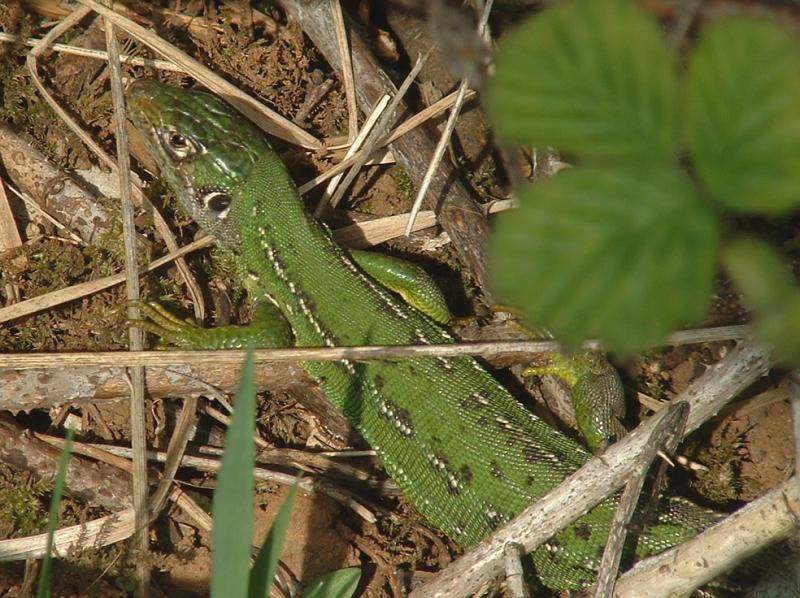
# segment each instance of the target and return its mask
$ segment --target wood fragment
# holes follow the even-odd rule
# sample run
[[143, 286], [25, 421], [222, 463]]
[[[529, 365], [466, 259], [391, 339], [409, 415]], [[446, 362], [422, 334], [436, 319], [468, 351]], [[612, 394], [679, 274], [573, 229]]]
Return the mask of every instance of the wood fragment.
[[[73, 456], [68, 467], [66, 481], [66, 494], [88, 505], [102, 507], [112, 511], [116, 511], [131, 507], [132, 486], [128, 474], [107, 464], [93, 462], [85, 458]], [[0, 461], [17, 471], [28, 471], [40, 478], [55, 478], [58, 468], [61, 451], [40, 440], [21, 427], [10, 417], [0, 415]]]

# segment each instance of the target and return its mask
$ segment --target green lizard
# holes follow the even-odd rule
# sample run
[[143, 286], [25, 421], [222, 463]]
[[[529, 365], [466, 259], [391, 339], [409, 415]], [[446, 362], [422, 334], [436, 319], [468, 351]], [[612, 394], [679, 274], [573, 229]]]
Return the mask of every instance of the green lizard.
[[[334, 242], [327, 228], [309, 215], [285, 167], [260, 131], [220, 100], [208, 94], [182, 90], [152, 81], [137, 81], [128, 90], [128, 104], [132, 118], [159, 165], [161, 173], [192, 217], [234, 255], [251, 297], [260, 305], [257, 319], [251, 326], [205, 329], [180, 321], [158, 308], [148, 309], [146, 327], [173, 342], [198, 348], [231, 347], [253, 342], [259, 345], [334, 346], [451, 343], [455, 338], [439, 323], [450, 318], [439, 295], [422, 282], [416, 309], [386, 289], [402, 290], [408, 277], [397, 260], [347, 252]], [[464, 547], [472, 547], [589, 460], [590, 452], [528, 411], [472, 357], [364, 361], [308, 362], [303, 366], [378, 454], [387, 471], [423, 515]], [[534, 552], [536, 574], [551, 588], [580, 589], [593, 582], [617, 502], [611, 497]], [[637, 555], [653, 554], [696, 534], [702, 524], [669, 508], [639, 539]], [[618, 384], [610, 381], [611, 371], [594, 372], [590, 384], [577, 377], [586, 403], [605, 398]]]

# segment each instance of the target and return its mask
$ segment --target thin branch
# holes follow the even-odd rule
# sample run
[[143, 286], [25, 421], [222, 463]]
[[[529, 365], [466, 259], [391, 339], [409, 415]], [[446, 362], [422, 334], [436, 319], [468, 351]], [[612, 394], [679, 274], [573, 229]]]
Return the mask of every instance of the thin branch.
[[[29, 315], [115, 286], [125, 281], [125, 273], [120, 273], [79, 284], [24, 300], [19, 303], [0, 308], [0, 323]], [[199, 249], [213, 245], [214, 241], [211, 237], [205, 237], [187, 245], [176, 251], [160, 257], [138, 271], [142, 275], [174, 262], [176, 259]]]
[[[393, 142], [404, 135], [427, 121], [437, 117], [449, 109], [455, 106], [458, 101], [459, 91], [457, 89], [409, 118], [395, 128], [390, 134], [386, 142], [387, 145]], [[465, 93], [464, 98], [464, 102], [477, 97], [477, 93], [473, 90], [468, 89]]]
[[[165, 71], [178, 72], [183, 72], [183, 69], [168, 61], [162, 60], [131, 56], [122, 53], [119, 58], [120, 62], [136, 66], [141, 66], [150, 67]], [[54, 43], [49, 46], [50, 50], [61, 53], [105, 61], [108, 60], [108, 54], [102, 50], [90, 49], [59, 43]], [[34, 47], [41, 43], [41, 39], [33, 38], [27, 38], [23, 40], [21, 36], [4, 32], [0, 32], [0, 43], [4, 42], [9, 43], [16, 42], [22, 40], [25, 45]]]
[[504, 548], [504, 560], [505, 578], [507, 595], [513, 598], [529, 598], [530, 594], [525, 579], [522, 561], [526, 554], [522, 546], [513, 542], [509, 542]]
[[[122, 207], [121, 213], [125, 255], [126, 288], [128, 300], [138, 300], [140, 296], [135, 221], [135, 210], [131, 195], [130, 162], [126, 124], [126, 117], [119, 52], [115, 29], [112, 23], [104, 19], [106, 48], [109, 54], [109, 66], [116, 132], [117, 163]], [[146, 458], [147, 440], [145, 415], [144, 368], [135, 366], [130, 369], [131, 383], [130, 420], [131, 441], [133, 452], [133, 500], [136, 524], [136, 543], [139, 553], [137, 561], [137, 578], [138, 594], [146, 598], [150, 592], [149, 537], [148, 496], [148, 475]], [[132, 325], [129, 329], [130, 350], [138, 351], [144, 348], [143, 330]], [[127, 316], [134, 321], [140, 318], [139, 308], [129, 303]]]
[[792, 413], [793, 423], [793, 432], [795, 447], [795, 477], [800, 484], [800, 370], [794, 369], [789, 377], [789, 395]]
[[358, 129], [358, 110], [350, 48], [347, 39], [347, 35], [340, 0], [330, 0], [331, 9], [334, 19], [334, 26], [339, 47], [340, 59], [342, 66], [342, 78], [344, 86], [348, 110], [348, 142], [352, 143], [356, 136]]
[[[130, 508], [119, 512], [84, 523], [57, 530], [54, 536], [53, 553], [61, 557], [66, 556], [72, 549], [81, 550], [105, 546], [124, 540], [131, 536], [135, 528], [135, 520], [134, 509]], [[47, 533], [34, 536], [0, 541], [0, 561], [12, 561], [25, 560], [29, 558], [39, 559], [44, 556], [47, 545]]]
[[[389, 95], [384, 95], [375, 106], [367, 118], [362, 128], [357, 133], [345, 155], [345, 159], [353, 156], [358, 152], [389, 103]], [[320, 200], [320, 206], [329, 206], [334, 207], [337, 205], [332, 201], [332, 197], [335, 193], [342, 177], [341, 173], [330, 180]]]
[[653, 444], [648, 445], [639, 458], [638, 468], [627, 483], [620, 499], [609, 533], [606, 545], [600, 565], [597, 582], [593, 594], [594, 598], [611, 598], [614, 592], [615, 582], [627, 534], [627, 527], [633, 516], [637, 507], [642, 489], [652, 462], [656, 455], [662, 453], [661, 448], [670, 453], [674, 453], [682, 436], [682, 432], [685, 427], [689, 409], [687, 403], [675, 403], [682, 411], [677, 418], [674, 429], [665, 430], [663, 437], [663, 445]]
[[[421, 183], [411, 210], [411, 216], [405, 232], [406, 236], [410, 235], [417, 215], [420, 210], [425, 196], [447, 148], [465, 100], [469, 84], [468, 78], [463, 78], [460, 83], [454, 105], [443, 132], [438, 142], [430, 163]], [[478, 27], [478, 35], [483, 36], [486, 31], [488, 20], [493, 4], [493, 0], [486, 0]]]
[[[429, 56], [430, 51], [418, 59], [414, 66], [407, 75], [401, 85], [394, 94], [389, 105], [385, 110], [364, 142], [362, 150], [352, 157], [360, 156], [353, 164], [334, 195], [330, 199], [330, 205], [335, 206], [341, 198], [369, 157], [376, 148], [385, 145], [384, 137], [387, 129], [405, 95]], [[318, 219], [323, 214], [327, 206], [327, 202], [319, 201], [314, 214]]]
[[164, 466], [163, 476], [151, 497], [149, 508], [151, 523], [157, 517], [165, 505], [173, 484], [174, 478], [183, 457], [193, 428], [197, 420], [196, 412], [197, 404], [197, 397], [189, 397], [184, 400], [178, 422], [170, 438]]
[[[452, 344], [370, 346], [260, 349], [255, 351], [256, 362], [332, 361], [346, 359], [360, 360], [433, 357], [452, 357], [469, 355], [487, 357], [516, 354], [531, 354], [551, 353], [562, 349], [557, 341], [496, 341]], [[23, 369], [28, 368], [51, 367], [101, 366], [105, 365], [126, 366], [137, 365], [159, 367], [189, 363], [196, 365], [209, 364], [240, 364], [245, 358], [245, 350], [171, 350], [160, 351], [123, 352], [119, 351], [93, 352], [79, 352], [44, 354], [14, 353], [0, 354], [0, 367]], [[669, 344], [681, 344], [682, 333], [674, 333], [669, 340]], [[587, 341], [581, 346], [588, 350], [597, 350], [597, 341]]]
[[57, 229], [68, 238], [79, 245], [84, 245], [84, 241], [76, 234], [56, 218], [51, 215], [27, 194], [14, 188], [9, 184], [8, 189], [24, 203], [27, 209], [36, 214], [41, 218], [46, 221]]
[[438, 168], [446, 150], [455, 127], [456, 122], [464, 102], [469, 83], [467, 79], [463, 79], [459, 87], [456, 98], [455, 104], [452, 109], [444, 130], [436, 147], [427, 170], [420, 185], [411, 210], [411, 215], [406, 230], [406, 236], [410, 235], [413, 227], [416, 216], [420, 210], [433, 178]]
[[[394, 216], [390, 216], [353, 224], [333, 231], [333, 236], [336, 242], [351, 249], [367, 248], [397, 237], [402, 235], [411, 214], [399, 214]], [[417, 231], [436, 226], [438, 221], [434, 212], [427, 210], [420, 213], [414, 228]]]
[[[351, 510], [366, 523], [376, 523], [377, 518], [371, 507], [363, 503], [347, 490], [336, 486], [314, 476], [314, 472], [310, 472], [300, 480], [300, 488], [309, 493], [323, 493]], [[178, 462], [179, 466], [189, 468], [208, 473], [218, 473], [221, 466], [221, 457], [215, 458], [184, 454]], [[291, 487], [297, 480], [296, 474], [283, 472], [257, 466], [254, 469], [254, 476], [257, 482], [269, 482]], [[160, 451], [147, 451], [148, 459], [155, 462], [164, 463], [168, 458], [167, 453]], [[130, 458], [131, 450], [125, 447], [116, 447], [103, 447], [113, 454]], [[93, 445], [83, 445], [89, 447]]]
[[[382, 147], [391, 143], [447, 110], [455, 103], [457, 92], [453, 92], [432, 105], [409, 118], [395, 128], [383, 143]], [[344, 160], [323, 173], [298, 186], [301, 195], [348, 169], [354, 164], [370, 154], [375, 149], [365, 148]], [[469, 91], [466, 97], [471, 98], [476, 95], [474, 91]], [[332, 146], [327, 149], [338, 149], [338, 146]], [[367, 160], [366, 164], [372, 163], [371, 159]]]

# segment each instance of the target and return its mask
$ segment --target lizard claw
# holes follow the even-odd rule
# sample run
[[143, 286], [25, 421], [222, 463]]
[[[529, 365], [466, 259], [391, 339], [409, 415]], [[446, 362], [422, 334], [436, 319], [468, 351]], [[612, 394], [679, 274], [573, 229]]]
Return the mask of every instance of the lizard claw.
[[158, 303], [144, 300], [130, 300], [128, 305], [139, 309], [142, 316], [138, 319], [126, 319], [126, 325], [139, 327], [157, 336], [166, 343], [178, 346], [186, 346], [190, 347], [197, 344], [197, 340], [203, 333], [205, 329], [199, 326], [190, 319], [181, 319]]

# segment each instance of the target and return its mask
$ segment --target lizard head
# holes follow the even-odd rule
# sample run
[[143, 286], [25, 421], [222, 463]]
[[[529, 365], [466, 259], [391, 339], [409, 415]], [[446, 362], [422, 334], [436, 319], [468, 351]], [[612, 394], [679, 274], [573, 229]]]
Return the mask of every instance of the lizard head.
[[126, 95], [130, 116], [160, 168], [162, 177], [176, 194], [180, 202], [202, 229], [219, 238], [232, 240], [231, 226], [227, 217], [239, 187], [246, 181], [257, 159], [272, 150], [261, 132], [234, 109], [216, 97], [206, 93], [181, 89], [152, 80], [138, 80], [130, 86]]

